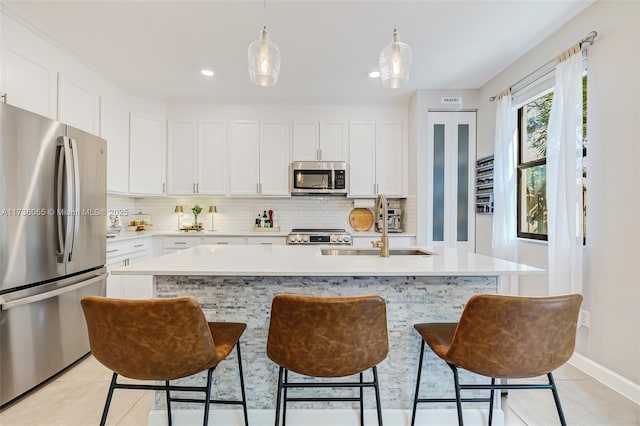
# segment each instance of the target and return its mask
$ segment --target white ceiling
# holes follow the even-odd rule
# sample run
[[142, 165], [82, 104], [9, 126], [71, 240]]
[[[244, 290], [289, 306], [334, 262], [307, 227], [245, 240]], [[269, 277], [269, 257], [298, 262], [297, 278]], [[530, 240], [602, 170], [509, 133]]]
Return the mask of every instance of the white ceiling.
[[[470, 1], [267, 1], [266, 20], [270, 36], [283, 53], [279, 84], [267, 89], [250, 83], [247, 68], [247, 47], [259, 34], [264, 15], [262, 1], [113, 1], [5, 1], [10, 7], [129, 93], [160, 100], [223, 103], [405, 103], [416, 89], [473, 89], [481, 86], [591, 4], [592, 0]], [[399, 37], [413, 49], [413, 66], [409, 85], [399, 89], [384, 89], [378, 80], [367, 78], [367, 73], [376, 68], [379, 51], [390, 42], [394, 23], [394, 4]], [[217, 74], [212, 80], [198, 74], [202, 65], [212, 66]]]

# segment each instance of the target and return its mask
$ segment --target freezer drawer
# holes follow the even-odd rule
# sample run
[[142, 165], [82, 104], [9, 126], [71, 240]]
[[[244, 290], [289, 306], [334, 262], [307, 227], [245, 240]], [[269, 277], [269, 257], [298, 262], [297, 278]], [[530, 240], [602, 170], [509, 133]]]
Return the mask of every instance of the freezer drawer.
[[89, 345], [85, 321], [80, 302], [81, 298], [88, 295], [105, 295], [106, 272], [88, 279], [38, 294], [32, 294], [26, 297], [6, 301], [0, 305], [0, 407], [51, 377], [89, 352]]

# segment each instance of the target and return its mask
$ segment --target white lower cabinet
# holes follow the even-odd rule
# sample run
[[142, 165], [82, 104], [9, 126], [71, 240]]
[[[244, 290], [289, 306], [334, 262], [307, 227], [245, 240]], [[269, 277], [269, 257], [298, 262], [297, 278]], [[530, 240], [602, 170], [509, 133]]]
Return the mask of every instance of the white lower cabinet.
[[[151, 238], [143, 238], [130, 240], [107, 242], [107, 269], [109, 272], [114, 269], [134, 264], [149, 258], [151, 258]], [[153, 276], [117, 275], [109, 274], [107, 281], [107, 285], [106, 296], [114, 298], [135, 299], [150, 299], [154, 297], [153, 282]]]
[[258, 236], [248, 236], [248, 245], [286, 245], [286, 237], [282, 236], [264, 236], [266, 237]]
[[200, 236], [182, 236], [178, 237], [163, 237], [163, 253], [166, 254], [196, 246], [201, 244], [202, 240]]
[[247, 237], [243, 237], [237, 236], [239, 237], [204, 237], [204, 244], [213, 245], [247, 245]]

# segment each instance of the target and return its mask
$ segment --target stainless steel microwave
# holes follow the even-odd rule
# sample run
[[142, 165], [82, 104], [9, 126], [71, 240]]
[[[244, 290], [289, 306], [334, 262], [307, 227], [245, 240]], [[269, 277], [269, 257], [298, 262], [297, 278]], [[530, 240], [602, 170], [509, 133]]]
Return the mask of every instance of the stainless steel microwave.
[[293, 162], [290, 167], [290, 190], [292, 195], [347, 195], [347, 167], [345, 162], [333, 162], [311, 161], [309, 162]]

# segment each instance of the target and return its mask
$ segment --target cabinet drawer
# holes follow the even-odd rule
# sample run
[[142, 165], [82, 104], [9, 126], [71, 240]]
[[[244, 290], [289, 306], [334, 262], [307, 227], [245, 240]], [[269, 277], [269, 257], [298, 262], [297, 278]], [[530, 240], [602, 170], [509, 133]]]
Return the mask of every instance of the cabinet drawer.
[[229, 245], [247, 245], [247, 237], [204, 237], [204, 244], [209, 244], [216, 245], [214, 244]]
[[163, 242], [163, 248], [168, 249], [181, 249], [193, 247], [201, 244], [201, 237], [164, 237]]
[[129, 255], [133, 253], [142, 252], [150, 252], [151, 248], [151, 242], [149, 238], [139, 238], [141, 239], [136, 239], [120, 241], [108, 241], [106, 249], [107, 261], [108, 261], [116, 257]]
[[253, 245], [286, 245], [286, 237], [256, 237], [252, 236], [248, 238], [248, 244]]

